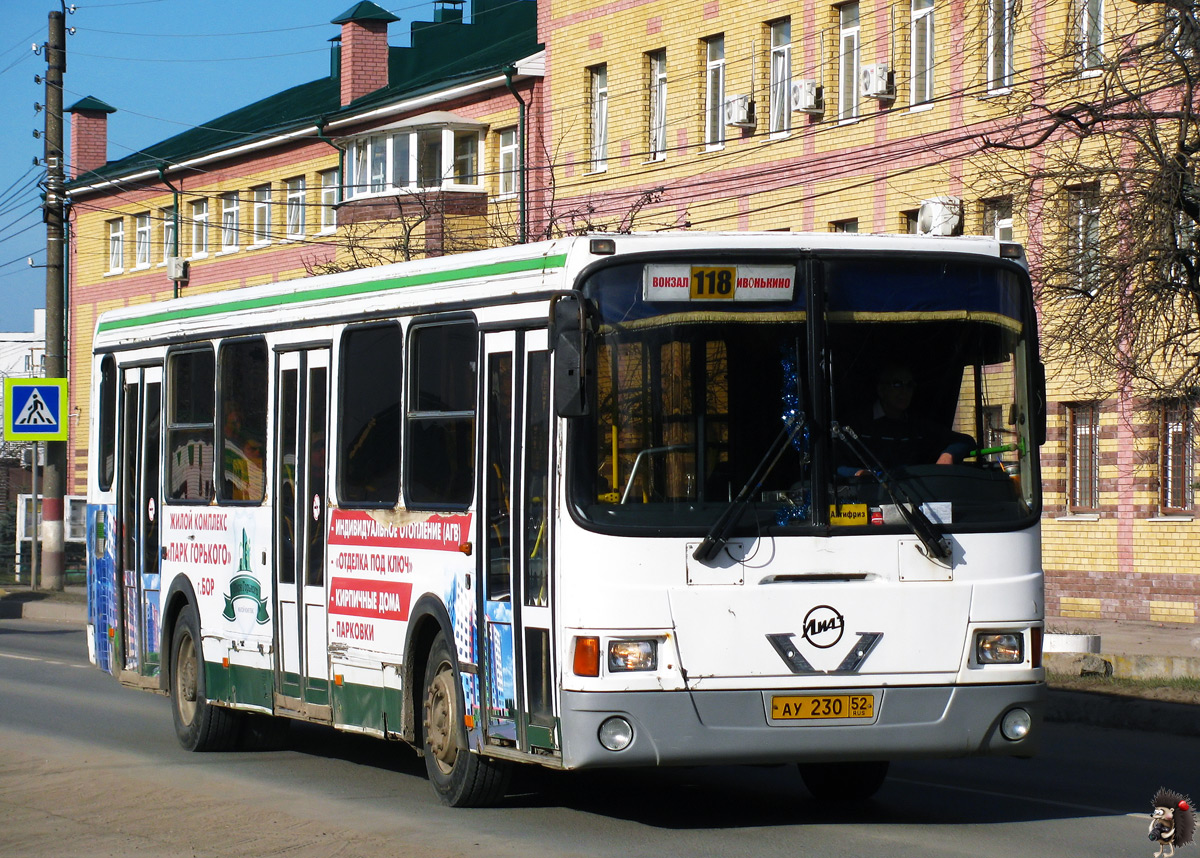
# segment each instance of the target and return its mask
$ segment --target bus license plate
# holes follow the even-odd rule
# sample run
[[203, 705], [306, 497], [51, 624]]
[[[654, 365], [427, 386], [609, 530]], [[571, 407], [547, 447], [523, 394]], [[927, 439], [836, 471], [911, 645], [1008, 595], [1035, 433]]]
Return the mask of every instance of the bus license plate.
[[818, 695], [772, 696], [771, 714], [772, 720], [846, 719], [844, 718], [867, 719], [874, 717], [874, 694], [855, 694], [851, 695]]

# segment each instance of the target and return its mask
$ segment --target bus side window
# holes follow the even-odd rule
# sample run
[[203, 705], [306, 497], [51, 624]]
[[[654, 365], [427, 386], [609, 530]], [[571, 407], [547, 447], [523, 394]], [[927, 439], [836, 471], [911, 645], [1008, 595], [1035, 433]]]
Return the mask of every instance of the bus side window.
[[221, 501], [261, 502], [265, 495], [265, 452], [268, 385], [267, 349], [263, 341], [256, 339], [225, 342], [219, 351], [221, 404], [221, 442], [222, 458]]
[[410, 506], [461, 507], [469, 504], [473, 495], [477, 338], [474, 321], [468, 320], [415, 326], [410, 330], [410, 382], [407, 418], [407, 440], [405, 464], [405, 494]]
[[206, 348], [171, 352], [168, 365], [167, 493], [170, 499], [204, 502], [212, 500], [214, 484], [214, 399], [215, 363], [212, 349]]
[[343, 505], [384, 504], [394, 507], [399, 497], [400, 463], [400, 403], [402, 384], [402, 334], [398, 323], [347, 328], [343, 337], [340, 366], [339, 403], [340, 430], [338, 437], [338, 498]]
[[112, 488], [115, 472], [116, 412], [118, 383], [115, 362], [113, 355], [106, 355], [101, 362], [99, 402], [99, 451], [98, 488], [102, 491], [107, 491]]

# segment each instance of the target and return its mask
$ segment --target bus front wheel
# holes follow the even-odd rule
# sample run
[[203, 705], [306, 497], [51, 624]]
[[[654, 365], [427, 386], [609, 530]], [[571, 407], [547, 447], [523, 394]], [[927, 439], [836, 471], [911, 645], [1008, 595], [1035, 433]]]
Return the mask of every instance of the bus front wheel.
[[890, 764], [886, 761], [799, 764], [799, 771], [806, 788], [819, 801], [853, 802], [869, 799], [882, 787], [887, 775]]
[[181, 611], [172, 636], [170, 670], [170, 688], [173, 718], [178, 739], [184, 748], [191, 751], [225, 750], [234, 746], [238, 737], [238, 712], [210, 704], [206, 696], [203, 655], [200, 643], [199, 624], [194, 608], [188, 606]]
[[426, 664], [423, 709], [423, 748], [425, 764], [429, 779], [443, 803], [455, 807], [488, 806], [503, 798], [510, 772], [509, 764], [470, 752], [467, 742], [460, 684], [455, 666], [456, 660], [444, 635], [439, 632], [430, 650]]

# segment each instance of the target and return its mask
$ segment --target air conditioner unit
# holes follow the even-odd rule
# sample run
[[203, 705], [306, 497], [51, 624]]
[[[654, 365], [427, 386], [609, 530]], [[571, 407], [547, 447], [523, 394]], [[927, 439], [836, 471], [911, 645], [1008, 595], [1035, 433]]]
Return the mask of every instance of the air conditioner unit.
[[860, 72], [861, 85], [860, 89], [862, 96], [883, 100], [894, 100], [895, 93], [892, 74], [886, 63], [876, 63], [862, 66]]
[[824, 113], [823, 96], [823, 87], [814, 79], [800, 79], [792, 82], [791, 87], [791, 107], [793, 111], [817, 115]]
[[756, 125], [754, 101], [748, 94], [732, 96], [726, 99], [724, 106], [724, 116], [726, 125], [742, 127], [752, 127]]
[[188, 262], [180, 257], [171, 256], [166, 258], [166, 266], [168, 278], [175, 281], [185, 281], [189, 278]]
[[917, 235], [948, 236], [961, 234], [962, 212], [962, 203], [959, 198], [946, 196], [922, 201], [917, 218]]

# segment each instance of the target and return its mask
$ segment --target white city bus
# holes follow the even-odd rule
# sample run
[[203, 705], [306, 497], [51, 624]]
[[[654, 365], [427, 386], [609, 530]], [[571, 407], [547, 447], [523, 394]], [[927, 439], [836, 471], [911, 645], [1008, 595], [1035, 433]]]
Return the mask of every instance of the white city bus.
[[[830, 234], [676, 234], [577, 237], [133, 306], [102, 314], [94, 341], [88, 506], [89, 647], [94, 662], [126, 684], [170, 694], [179, 741], [193, 750], [254, 746], [294, 718], [413, 744], [443, 802], [464, 806], [496, 801], [515, 762], [559, 768], [794, 762], [815, 795], [871, 795], [894, 758], [1032, 753], [1039, 739], [1043, 686], [1038, 447], [1045, 437], [1044, 387], [1029, 280], [1020, 246], [982, 239]], [[886, 387], [909, 397], [900, 430], [880, 415]], [[958, 445], [948, 464], [935, 463], [947, 439]]]

